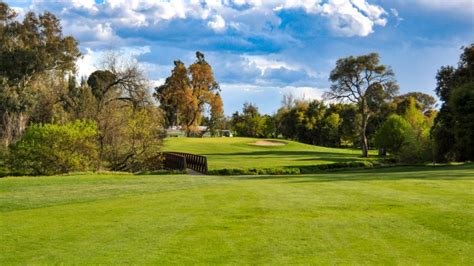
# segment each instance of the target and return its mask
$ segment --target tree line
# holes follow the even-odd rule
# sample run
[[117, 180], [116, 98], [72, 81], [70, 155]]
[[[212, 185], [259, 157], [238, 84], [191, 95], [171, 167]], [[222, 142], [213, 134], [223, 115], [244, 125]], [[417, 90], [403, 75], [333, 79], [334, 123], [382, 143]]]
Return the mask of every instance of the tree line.
[[298, 99], [291, 95], [284, 95], [281, 108], [272, 115], [261, 115], [256, 105], [249, 103], [244, 104], [242, 112], [235, 112], [226, 122], [238, 136], [271, 138], [280, 137], [310, 144], [332, 147], [352, 147], [362, 149], [362, 157], [367, 157], [369, 149], [377, 148], [382, 156], [389, 153], [400, 162], [414, 163], [419, 162], [431, 162], [468, 161], [474, 159], [474, 44], [463, 48], [458, 67], [447, 66], [440, 69], [436, 77], [437, 81], [436, 93], [442, 102], [439, 110], [435, 108], [436, 98], [421, 92], [414, 92], [398, 95], [399, 87], [396, 82], [393, 71], [387, 66], [380, 63], [379, 55], [375, 53], [356, 57], [352, 56], [338, 60], [334, 69], [330, 74], [331, 88], [323, 95], [326, 101]]

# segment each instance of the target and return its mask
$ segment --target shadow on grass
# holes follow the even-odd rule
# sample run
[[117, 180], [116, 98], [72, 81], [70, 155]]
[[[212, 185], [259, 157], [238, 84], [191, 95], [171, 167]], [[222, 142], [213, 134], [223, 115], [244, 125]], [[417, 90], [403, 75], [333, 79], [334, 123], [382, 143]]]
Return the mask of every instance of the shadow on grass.
[[[208, 153], [202, 155], [209, 156], [219, 156], [220, 159], [223, 159], [248, 156], [250, 160], [259, 159], [265, 160], [283, 158], [289, 159], [295, 161], [307, 162], [320, 160], [331, 161], [335, 163], [341, 162], [345, 162], [362, 161], [367, 159], [362, 157], [358, 154], [343, 153], [329, 152], [305, 151], [279, 151], [274, 150], [270, 151], [241, 152], [231, 153]], [[371, 156], [369, 160], [375, 160], [380, 159], [380, 156]], [[304, 158], [297, 158], [302, 157]]]
[[[334, 152], [304, 151], [288, 151], [272, 150], [267, 151], [258, 151], [246, 152], [224, 153], [207, 153], [203, 155], [216, 156], [327, 156], [344, 157], [351, 156], [363, 158], [359, 154], [343, 153]], [[376, 158], [376, 156], [373, 157]]]
[[[288, 179], [289, 183], [331, 182], [340, 181], [369, 181], [392, 180], [407, 180], [411, 179], [430, 180], [450, 180], [454, 181], [465, 180], [474, 180], [474, 165], [473, 163], [456, 166], [449, 165], [447, 166], [396, 166], [367, 169], [338, 169], [323, 171], [318, 173], [303, 175], [276, 175], [234, 176], [230, 177], [241, 180], [255, 180], [278, 179]], [[298, 180], [291, 180], [293, 179], [300, 179]]]

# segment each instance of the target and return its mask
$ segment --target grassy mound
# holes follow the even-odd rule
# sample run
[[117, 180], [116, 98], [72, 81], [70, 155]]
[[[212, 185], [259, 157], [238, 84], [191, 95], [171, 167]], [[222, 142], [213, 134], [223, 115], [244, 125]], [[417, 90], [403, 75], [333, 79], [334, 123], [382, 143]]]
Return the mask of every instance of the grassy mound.
[[379, 264], [474, 265], [474, 164], [458, 167], [420, 168], [414, 167], [362, 170], [299, 176], [270, 176], [234, 177], [171, 175], [156, 176], [115, 174], [38, 177], [16, 177], [0, 179], [0, 241], [2, 246], [0, 265], [21, 264], [274, 264]]
[[164, 151], [187, 152], [207, 156], [210, 173], [225, 174], [253, 174], [257, 173], [266, 174], [287, 174], [308, 173], [312, 171], [311, 166], [335, 164], [343, 167], [360, 166], [377, 160], [376, 153], [371, 151], [372, 158], [367, 159], [360, 156], [360, 150], [331, 148], [315, 146], [292, 141], [285, 141], [286, 145], [261, 146], [253, 144], [263, 139], [245, 138], [165, 138]]

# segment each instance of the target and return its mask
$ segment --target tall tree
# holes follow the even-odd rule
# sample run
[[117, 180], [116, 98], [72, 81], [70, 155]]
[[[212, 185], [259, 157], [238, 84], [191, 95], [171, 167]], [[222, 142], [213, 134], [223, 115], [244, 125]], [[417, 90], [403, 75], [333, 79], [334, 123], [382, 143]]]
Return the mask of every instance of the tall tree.
[[165, 111], [169, 127], [178, 124], [184, 128], [188, 136], [194, 131], [198, 130], [206, 104], [211, 106], [211, 111], [222, 110], [222, 107], [218, 107], [213, 105], [222, 105], [222, 101], [216, 100], [217, 93], [220, 91], [219, 85], [215, 79], [212, 68], [205, 58], [204, 54], [200, 52], [196, 52], [196, 61], [187, 68], [181, 61], [175, 61], [175, 67], [172, 71], [171, 76], [167, 78], [165, 84], [155, 89], [155, 96], [160, 102], [161, 108]]
[[215, 96], [216, 92], [220, 91], [219, 85], [216, 81], [211, 67], [205, 59], [204, 54], [196, 52], [197, 61], [188, 67], [191, 78], [192, 98], [188, 100], [189, 107], [193, 107], [185, 118], [185, 126], [188, 133], [194, 130], [200, 123], [205, 104], [212, 104]]
[[224, 115], [223, 106], [223, 102], [221, 97], [219, 93], [216, 93], [214, 97], [211, 100], [210, 106], [211, 104], [209, 123], [209, 130], [211, 134], [211, 136], [215, 136], [217, 133], [218, 129], [223, 127]]
[[174, 67], [169, 77], [167, 77], [165, 83], [155, 89], [154, 96], [160, 103], [160, 108], [165, 112], [166, 127], [182, 125], [180, 119], [185, 110], [186, 96], [192, 95], [189, 91], [191, 90], [190, 85], [190, 80], [188, 75], [188, 71], [184, 63], [178, 60], [174, 62]]
[[0, 2], [0, 119], [0, 132], [6, 146], [10, 143], [25, 130], [28, 121], [31, 108], [36, 102], [39, 89], [35, 86], [42, 81], [37, 79], [43, 76], [62, 77], [75, 71], [75, 61], [80, 55], [77, 42], [72, 36], [63, 36], [60, 21], [51, 13], [47, 12], [37, 15], [32, 12], [26, 14], [22, 22], [17, 21], [17, 13], [4, 2]]
[[[128, 59], [115, 54], [108, 54], [104, 60], [104, 70], [98, 70], [90, 74], [87, 83], [91, 89], [91, 93], [95, 99], [96, 107], [94, 118], [97, 124], [99, 132], [98, 137], [100, 158], [108, 162], [112, 170], [127, 170], [137, 169], [137, 161], [147, 160], [144, 155], [148, 157], [157, 155], [160, 139], [161, 116], [156, 107], [152, 104], [148, 81], [139, 66]], [[99, 163], [98, 168], [102, 167]]]
[[360, 135], [360, 142], [362, 149], [362, 157], [368, 157], [368, 142], [366, 132], [369, 119], [378, 103], [394, 96], [397, 92], [399, 88], [394, 77], [394, 73], [390, 67], [380, 64], [379, 54], [374, 53], [356, 57], [352, 56], [338, 60], [335, 68], [331, 73], [329, 78], [333, 83], [329, 91], [325, 93], [325, 97], [332, 100], [347, 101], [354, 103], [358, 105], [358, 110], [361, 116]]
[[462, 48], [463, 52], [461, 56], [457, 67], [449, 66], [442, 67], [438, 72], [437, 77], [437, 85], [435, 92], [442, 102], [440, 110], [436, 118], [431, 133], [435, 141], [435, 159], [438, 161], [474, 160], [474, 149], [472, 149], [474, 142], [472, 133], [474, 130], [474, 124], [472, 120], [473, 113], [472, 104], [474, 101], [474, 95], [472, 92], [474, 89], [474, 44]]

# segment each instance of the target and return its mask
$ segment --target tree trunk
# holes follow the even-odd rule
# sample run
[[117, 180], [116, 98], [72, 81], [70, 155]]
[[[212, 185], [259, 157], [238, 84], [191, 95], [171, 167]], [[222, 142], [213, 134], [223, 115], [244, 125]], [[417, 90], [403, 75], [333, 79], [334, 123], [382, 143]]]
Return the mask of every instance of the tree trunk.
[[368, 143], [367, 138], [365, 132], [365, 130], [361, 131], [361, 137], [360, 142], [361, 140], [362, 153], [362, 157], [368, 157]]
[[28, 122], [28, 117], [24, 113], [20, 112], [7, 112], [3, 114], [2, 121], [3, 126], [1, 134], [0, 134], [5, 147], [7, 147], [15, 142], [23, 133], [26, 129]]
[[366, 134], [366, 130], [369, 116], [366, 107], [365, 107], [362, 112], [362, 122], [360, 130], [360, 142], [362, 150], [362, 157], [368, 157], [368, 143]]

